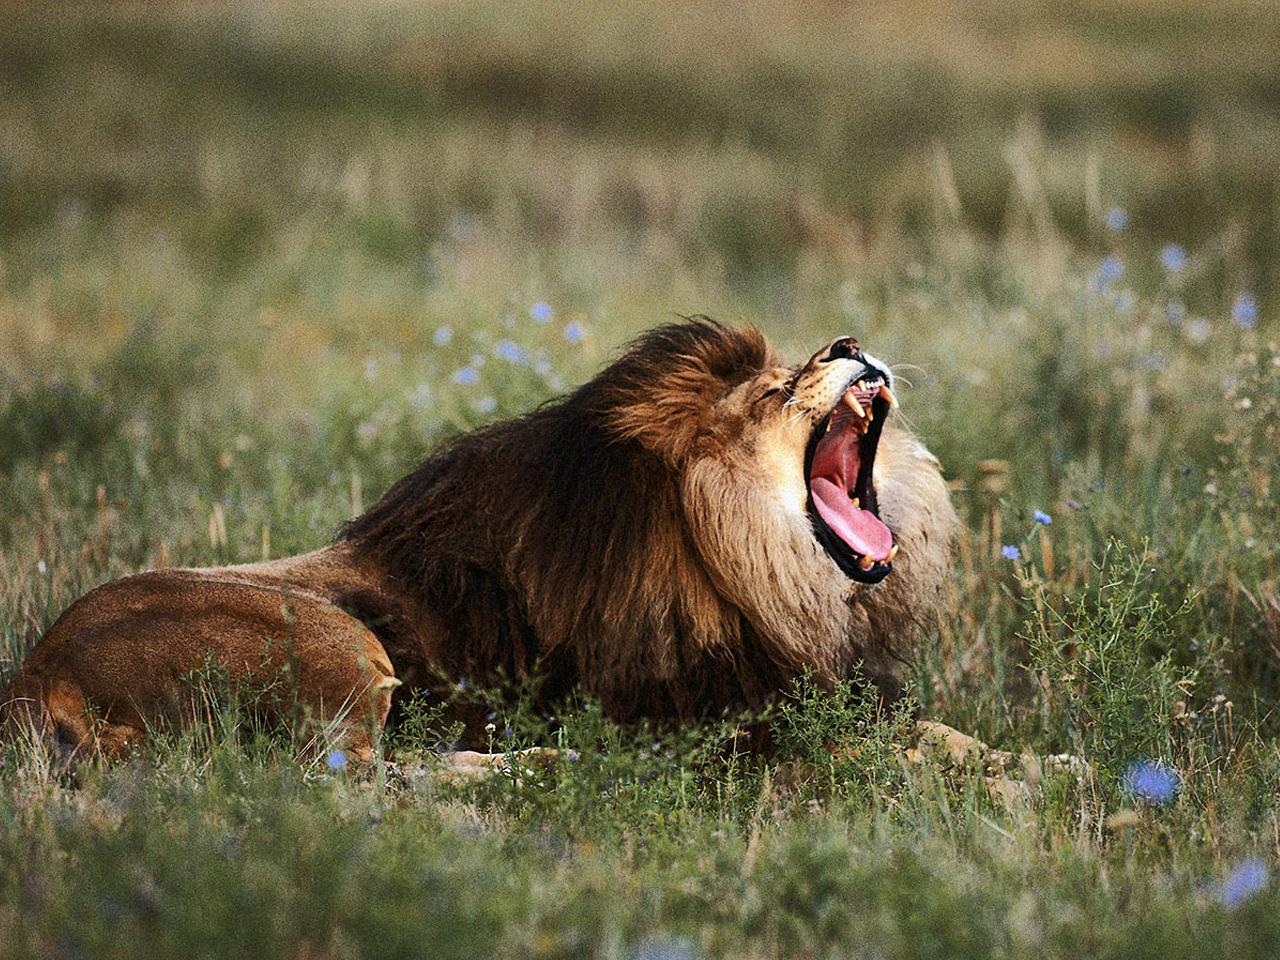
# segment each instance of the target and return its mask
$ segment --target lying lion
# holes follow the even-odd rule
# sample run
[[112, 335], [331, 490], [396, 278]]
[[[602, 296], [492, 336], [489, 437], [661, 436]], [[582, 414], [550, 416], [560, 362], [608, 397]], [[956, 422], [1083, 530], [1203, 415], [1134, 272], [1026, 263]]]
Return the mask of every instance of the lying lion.
[[[410, 689], [444, 689], [459, 679], [538, 678], [548, 700], [579, 686], [617, 720], [645, 717], [679, 721], [760, 705], [805, 673], [828, 685], [861, 666], [888, 698], [898, 690], [894, 675], [915, 629], [939, 613], [956, 518], [936, 460], [916, 438], [888, 424], [896, 404], [892, 371], [848, 337], [834, 340], [798, 366], [785, 364], [756, 330], [732, 330], [702, 319], [652, 329], [588, 383], [552, 404], [451, 440], [346, 527], [333, 545], [298, 557], [233, 567], [154, 570], [102, 585], [71, 605], [36, 646], [3, 697], [9, 724], [32, 726], [67, 752], [122, 753], [155, 721], [189, 719], [194, 707], [187, 677], [211, 657], [234, 679], [264, 668], [290, 669], [302, 706], [334, 728], [351, 757], [367, 761], [395, 697]], [[473, 746], [483, 741], [478, 718], [466, 718]]]

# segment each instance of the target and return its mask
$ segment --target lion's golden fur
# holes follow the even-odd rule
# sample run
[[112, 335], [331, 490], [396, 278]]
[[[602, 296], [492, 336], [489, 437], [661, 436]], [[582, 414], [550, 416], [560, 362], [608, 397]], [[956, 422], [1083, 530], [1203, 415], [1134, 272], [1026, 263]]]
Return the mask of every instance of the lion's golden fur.
[[834, 407], [844, 383], [831, 363], [784, 364], [760, 333], [696, 320], [653, 329], [583, 387], [527, 415], [455, 438], [389, 490], [375, 506], [346, 526], [334, 546], [298, 558], [215, 570], [153, 571], [100, 587], [73, 605], [38, 645], [12, 685], [10, 706], [75, 748], [90, 737], [87, 710], [97, 711], [106, 747], [130, 741], [156, 710], [183, 715], [177, 679], [210, 651], [235, 674], [260, 661], [264, 640], [306, 656], [299, 678], [301, 700], [326, 713], [356, 703], [361, 724], [350, 724], [358, 752], [369, 747], [355, 728], [385, 722], [395, 681], [414, 689], [464, 677], [480, 682], [536, 676], [549, 699], [579, 686], [615, 717], [685, 718], [762, 703], [804, 671], [829, 684], [859, 664], [888, 689], [909, 639], [940, 607], [955, 519], [936, 461], [912, 436], [889, 425], [883, 430], [874, 475], [880, 514], [901, 548], [890, 577], [873, 587], [848, 580], [816, 540], [806, 505], [805, 450], [815, 425]]

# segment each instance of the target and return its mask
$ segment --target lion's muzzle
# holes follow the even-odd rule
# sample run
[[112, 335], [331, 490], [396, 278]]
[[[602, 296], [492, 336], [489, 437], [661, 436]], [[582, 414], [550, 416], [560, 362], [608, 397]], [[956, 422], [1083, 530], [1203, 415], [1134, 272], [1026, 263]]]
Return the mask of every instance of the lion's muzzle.
[[885, 418], [898, 405], [890, 384], [891, 374], [877, 361], [863, 353], [856, 339], [840, 338], [814, 357], [804, 371], [819, 378], [826, 396], [836, 393], [838, 400], [814, 430], [805, 462], [810, 512], [817, 539], [847, 575], [862, 582], [877, 582], [889, 574], [897, 549], [891, 529], [880, 519], [873, 478], [875, 456]]

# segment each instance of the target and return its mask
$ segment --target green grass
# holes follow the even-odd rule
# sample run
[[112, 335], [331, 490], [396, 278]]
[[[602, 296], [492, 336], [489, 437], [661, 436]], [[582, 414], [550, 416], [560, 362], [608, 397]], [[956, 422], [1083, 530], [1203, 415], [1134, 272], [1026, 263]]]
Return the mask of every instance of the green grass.
[[[1224, 906], [1222, 882], [1252, 857], [1274, 870], [1280, 833], [1280, 556], [1274, 490], [1280, 422], [1275, 161], [1280, 119], [1277, 19], [1266, 5], [1082, 2], [1036, 9], [1005, 2], [816, 9], [812, 4], [562, 6], [524, 1], [465, 5], [101, 7], [9, 10], [0, 48], [0, 677], [6, 676], [67, 603], [98, 582], [152, 565], [241, 561], [315, 548], [447, 434], [529, 408], [590, 375], [635, 331], [690, 311], [761, 326], [794, 357], [849, 331], [901, 368], [903, 413], [943, 461], [966, 526], [952, 583], [956, 613], [920, 646], [907, 679], [924, 712], [1009, 750], [1083, 755], [1084, 775], [1042, 773], [1029, 801], [1009, 808], [987, 794], [980, 771], [903, 763], [904, 718], [877, 713], [858, 687], [801, 695], [769, 720], [788, 754], [766, 761], [736, 749], [732, 722], [678, 733], [611, 726], [586, 702], [556, 722], [505, 707], [495, 719], [495, 742], [572, 746], [581, 759], [462, 788], [441, 783], [419, 751], [450, 736], [426, 710], [390, 733], [388, 763], [367, 779], [328, 768], [215, 696], [207, 728], [166, 735], [128, 764], [60, 772], [37, 749], [11, 748], [0, 760], [0, 942], [11, 956], [1013, 957], [1274, 955], [1280, 938], [1277, 885]], [[1178, 792], [1165, 806], [1141, 801], [1124, 784], [1129, 764], [1146, 758], [1177, 772]], [[1240, 293], [1257, 296], [1256, 326], [1232, 318]], [[1185, 269], [1160, 265], [1165, 243], [1186, 248]], [[861, 746], [853, 756], [825, 750], [843, 730]], [[1112, 206], [1129, 212], [1125, 230], [1106, 227]]]

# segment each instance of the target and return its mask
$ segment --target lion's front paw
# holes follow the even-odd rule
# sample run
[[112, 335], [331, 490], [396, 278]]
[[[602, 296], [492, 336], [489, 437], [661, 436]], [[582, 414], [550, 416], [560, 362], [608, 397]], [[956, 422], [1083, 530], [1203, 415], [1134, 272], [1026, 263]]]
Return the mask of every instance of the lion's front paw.
[[993, 748], [979, 740], [938, 721], [918, 721], [916, 727], [916, 745], [906, 751], [908, 760], [916, 763], [933, 760], [949, 766], [970, 768], [981, 772], [990, 793], [1007, 804], [1025, 803], [1038, 788], [1044, 776], [1062, 772], [1081, 773], [1087, 768], [1081, 758], [1066, 753], [1039, 757], [1027, 752], [1018, 757], [1009, 752]]
[[443, 776], [448, 780], [459, 781], [481, 778], [497, 773], [531, 776], [538, 769], [547, 767], [562, 758], [574, 763], [578, 758], [577, 751], [535, 747], [501, 753], [482, 753], [474, 751], [457, 751], [441, 754]]

